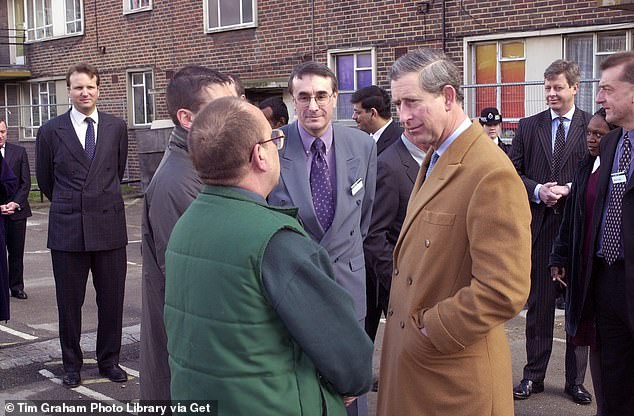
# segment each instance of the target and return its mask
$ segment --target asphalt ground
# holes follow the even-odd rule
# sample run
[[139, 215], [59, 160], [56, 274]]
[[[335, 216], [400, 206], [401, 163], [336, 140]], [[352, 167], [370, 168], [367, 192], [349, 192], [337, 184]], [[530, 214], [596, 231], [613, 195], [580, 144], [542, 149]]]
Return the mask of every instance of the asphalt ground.
[[[30, 298], [26, 300], [11, 299], [11, 321], [0, 323], [0, 415], [35, 414], [51, 414], [41, 409], [25, 408], [19, 413], [14, 401], [19, 400], [42, 404], [57, 401], [72, 403], [122, 403], [139, 400], [139, 334], [141, 314], [141, 255], [140, 251], [142, 198], [134, 198], [126, 200], [126, 211], [128, 226], [128, 269], [124, 310], [124, 329], [121, 364], [129, 374], [128, 383], [113, 383], [99, 376], [94, 356], [96, 335], [96, 310], [94, 290], [89, 280], [83, 310], [82, 333], [82, 346], [84, 353], [84, 366], [82, 370], [82, 385], [71, 390], [61, 385], [62, 366], [58, 335], [57, 309], [50, 256], [46, 243], [48, 209], [46, 205], [35, 207], [33, 216], [28, 220], [25, 256], [25, 290]], [[558, 310], [555, 327], [555, 342], [545, 384], [545, 392], [534, 395], [527, 400], [515, 402], [515, 414], [521, 416], [583, 416], [596, 414], [595, 404], [581, 406], [574, 403], [564, 394], [564, 351], [563, 312]], [[513, 360], [514, 384], [520, 381], [525, 360], [524, 319], [521, 314], [506, 324]], [[383, 328], [381, 324], [377, 338], [374, 365], [378, 369]], [[377, 393], [368, 393], [370, 416], [375, 414]], [[592, 385], [588, 369], [585, 386], [592, 392]], [[102, 414], [122, 414], [106, 409]], [[10, 404], [14, 404], [13, 412], [9, 411]]]

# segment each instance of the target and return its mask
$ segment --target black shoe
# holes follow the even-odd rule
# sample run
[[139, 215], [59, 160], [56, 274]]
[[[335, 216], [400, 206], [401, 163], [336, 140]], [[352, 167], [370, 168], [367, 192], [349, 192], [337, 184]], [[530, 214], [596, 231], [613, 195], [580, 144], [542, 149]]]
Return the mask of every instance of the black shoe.
[[531, 394], [536, 393], [540, 393], [544, 391], [544, 383], [527, 379], [522, 379], [520, 383], [513, 389], [513, 393], [514, 399], [517, 399], [521, 400], [529, 398]]
[[99, 368], [99, 374], [104, 377], [108, 378], [111, 382], [125, 382], [128, 380], [128, 376], [126, 372], [118, 365], [103, 368]]
[[11, 290], [11, 296], [16, 298], [19, 299], [24, 300], [28, 298], [28, 297], [24, 290], [20, 289], [16, 289], [18, 290]]
[[80, 373], [78, 372], [66, 372], [63, 377], [62, 379], [63, 385], [64, 385], [71, 388], [77, 387], [81, 384], [81, 380]]
[[592, 403], [592, 396], [585, 388], [582, 384], [576, 385], [568, 385], [567, 383], [564, 390], [567, 395], [571, 396], [573, 401], [578, 404], [585, 405]]

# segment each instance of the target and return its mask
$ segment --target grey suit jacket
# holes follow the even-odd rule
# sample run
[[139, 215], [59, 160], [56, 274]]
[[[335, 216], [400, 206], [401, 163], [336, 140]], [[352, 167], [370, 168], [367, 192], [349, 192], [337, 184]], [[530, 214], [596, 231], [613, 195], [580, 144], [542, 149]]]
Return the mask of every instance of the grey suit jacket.
[[[279, 184], [268, 197], [269, 204], [280, 207], [296, 206], [299, 210], [299, 217], [309, 235], [328, 251], [335, 273], [335, 279], [353, 298], [356, 313], [359, 320], [364, 319], [366, 312], [365, 265], [363, 249], [363, 241], [367, 234], [370, 224], [376, 184], [376, 144], [368, 135], [359, 130], [333, 124], [334, 146], [336, 165], [336, 207], [332, 226], [324, 233], [314, 211], [307, 168], [307, 157], [300, 138], [297, 121], [283, 128], [287, 138], [286, 145], [280, 152], [280, 162], [281, 170]], [[351, 187], [360, 178], [364, 186], [353, 195]]]
[[99, 112], [99, 118], [95, 156], [92, 162], [87, 156], [74, 130], [69, 111], [49, 121], [39, 129], [36, 141], [36, 174], [39, 187], [51, 202], [48, 231], [48, 247], [53, 250], [66, 251], [94, 251], [109, 250], [124, 247], [127, 243], [127, 237], [124, 204], [120, 189], [120, 182], [123, 177], [127, 158], [128, 142], [127, 127], [124, 121], [107, 113]]

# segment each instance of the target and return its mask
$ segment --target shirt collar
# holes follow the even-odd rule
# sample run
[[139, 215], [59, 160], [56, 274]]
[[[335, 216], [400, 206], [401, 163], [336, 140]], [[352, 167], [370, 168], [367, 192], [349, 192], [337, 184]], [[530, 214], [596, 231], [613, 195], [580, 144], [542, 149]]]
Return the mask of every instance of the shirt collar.
[[[572, 120], [575, 110], [575, 105], [573, 105], [571, 109], [566, 113], [562, 116], [567, 120]], [[551, 120], [555, 121], [554, 120], [560, 117], [561, 116], [557, 115], [551, 108], [550, 112], [551, 116]]]
[[426, 155], [427, 154], [407, 139], [405, 135], [401, 134], [401, 139], [406, 148], [412, 157], [417, 163], [420, 167]]
[[371, 134], [372, 138], [376, 141], [377, 143], [380, 137], [388, 126], [392, 123], [392, 120], [390, 118], [387, 123], [375, 132]]
[[88, 117], [92, 118], [95, 124], [98, 124], [98, 112], [96, 108], [95, 109], [90, 115], [86, 115], [80, 112], [73, 106], [71, 110], [70, 116], [74, 121], [75, 123], [79, 124], [83, 123], [86, 117]]
[[[300, 122], [297, 123], [298, 126], [300, 137], [306, 153], [310, 153], [311, 147], [315, 137], [313, 136], [304, 129]], [[325, 131], [323, 135], [319, 137], [324, 143], [326, 149], [326, 153], [329, 153], [333, 142], [333, 134], [332, 123], [329, 123], [327, 130]]]
[[468, 116], [458, 127], [434, 152], [438, 154], [439, 158], [446, 150], [457, 138], [461, 134], [470, 127], [472, 123]]

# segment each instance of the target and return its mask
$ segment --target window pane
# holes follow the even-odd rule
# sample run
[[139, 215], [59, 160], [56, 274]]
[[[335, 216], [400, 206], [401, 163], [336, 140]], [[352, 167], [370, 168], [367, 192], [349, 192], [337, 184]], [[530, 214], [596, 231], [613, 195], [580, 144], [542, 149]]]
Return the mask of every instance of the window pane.
[[358, 54], [357, 57], [357, 67], [366, 68], [371, 68], [372, 66], [372, 60], [371, 53], [364, 53], [362, 54]]
[[253, 17], [252, 0], [242, 0], [242, 16], [243, 14], [242, 22], [245, 23], [249, 22], [253, 22]]
[[625, 33], [621, 32], [615, 33], [607, 33], [598, 35], [597, 44], [597, 52], [616, 52], [625, 51], [626, 45], [626, 38]]
[[69, 22], [74, 20], [74, 0], [66, 0], [66, 21]]
[[143, 83], [143, 74], [141, 73], [134, 73], [136, 74], [132, 74], [132, 84], [136, 86], [137, 85], [142, 85]]
[[226, 26], [238, 24], [240, 23], [240, 3], [235, 0], [219, 0], [220, 4], [220, 18], [221, 26]]
[[[476, 84], [490, 84], [497, 83], [497, 48], [496, 44], [489, 44], [485, 45], [480, 45], [476, 46], [476, 61], [475, 80]], [[479, 112], [482, 108], [489, 107], [497, 107], [497, 95], [495, 87], [484, 87], [476, 89], [476, 112]]]
[[208, 2], [209, 22], [209, 27], [211, 28], [215, 28], [219, 26], [218, 21], [218, 0], [209, 0]]
[[339, 93], [338, 97], [338, 101], [336, 109], [337, 111], [337, 120], [348, 119], [352, 119], [352, 114], [353, 106], [350, 102], [351, 97], [353, 93]]
[[501, 57], [506, 59], [515, 58], [524, 58], [524, 42], [509, 42], [501, 44]]
[[[570, 37], [566, 39], [566, 59], [577, 63], [580, 70], [581, 79], [591, 79], [594, 77], [593, 66], [593, 35], [581, 36]], [[592, 112], [594, 105], [594, 96], [592, 83], [580, 83], [578, 91], [575, 100], [576, 106], [586, 111]]]
[[338, 86], [339, 90], [354, 91], [354, 55], [340, 55], [336, 57], [336, 66], [337, 70]]
[[372, 71], [370, 70], [360, 70], [362, 71], [357, 71], [357, 82], [356, 89], [362, 88], [365, 87], [372, 85]]
[[[501, 94], [501, 112], [504, 118], [520, 118], [524, 116], [525, 96], [525, 89], [523, 85], [517, 86], [503, 86]], [[516, 82], [525, 82], [525, 61], [504, 61], [500, 63], [501, 67], [501, 80], [503, 83]]]
[[134, 113], [134, 124], [145, 124], [144, 109], [144, 93], [143, 88], [137, 87], [133, 89]]

